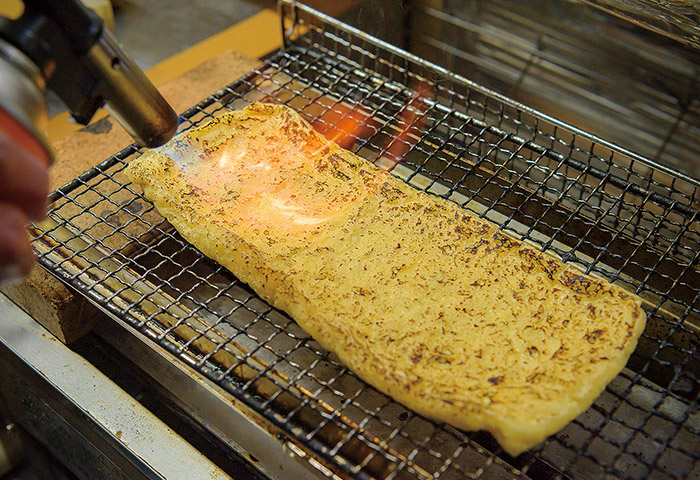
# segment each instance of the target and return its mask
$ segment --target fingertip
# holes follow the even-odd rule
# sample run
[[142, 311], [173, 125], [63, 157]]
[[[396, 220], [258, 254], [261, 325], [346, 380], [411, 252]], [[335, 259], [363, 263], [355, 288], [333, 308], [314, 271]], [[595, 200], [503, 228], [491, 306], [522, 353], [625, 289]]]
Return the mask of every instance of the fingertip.
[[30, 221], [38, 221], [43, 219], [47, 216], [48, 204], [49, 178], [48, 170], [44, 168], [37, 173], [37, 187], [29, 205], [30, 207], [27, 211]]
[[50, 181], [48, 169], [43, 161], [35, 157], [31, 157], [31, 162], [27, 164], [28, 174], [32, 176], [32, 183], [31, 188], [26, 191], [26, 202], [24, 209], [31, 221], [37, 221], [46, 217], [48, 204], [48, 194]]
[[47, 197], [50, 185], [48, 168], [45, 161], [24, 150], [18, 149], [16, 145], [6, 142], [0, 142], [0, 191], [0, 202], [14, 205], [26, 213], [27, 217], [33, 221], [42, 219], [46, 216], [47, 206]]
[[15, 259], [15, 263], [12, 263], [4, 265], [0, 264], [0, 285], [6, 285], [18, 283], [29, 275], [35, 263], [35, 257], [32, 251], [26, 251], [19, 254]]
[[14, 282], [28, 275], [35, 262], [34, 256], [26, 229], [28, 218], [20, 209], [11, 204], [0, 203], [0, 237], [0, 283]]

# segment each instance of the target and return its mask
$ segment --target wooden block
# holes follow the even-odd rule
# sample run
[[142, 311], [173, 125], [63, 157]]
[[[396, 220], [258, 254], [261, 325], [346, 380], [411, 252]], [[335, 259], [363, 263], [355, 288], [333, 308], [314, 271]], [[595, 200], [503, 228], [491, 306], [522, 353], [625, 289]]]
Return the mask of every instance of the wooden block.
[[[3, 287], [2, 291], [63, 342], [71, 343], [90, 331], [102, 314], [80, 295], [74, 293], [49, 273], [36, 266], [29, 278], [19, 284]], [[54, 144], [56, 159], [51, 171], [51, 189], [58, 188], [134, 141], [112, 117], [108, 116], [99, 121], [72, 134], [65, 139]], [[259, 61], [238, 53], [229, 51], [208, 60], [179, 77], [160, 86], [159, 90], [177, 112], [184, 111], [212, 93], [222, 88], [259, 65]], [[105, 212], [94, 212], [99, 215]], [[80, 225], [84, 228], [90, 225]]]

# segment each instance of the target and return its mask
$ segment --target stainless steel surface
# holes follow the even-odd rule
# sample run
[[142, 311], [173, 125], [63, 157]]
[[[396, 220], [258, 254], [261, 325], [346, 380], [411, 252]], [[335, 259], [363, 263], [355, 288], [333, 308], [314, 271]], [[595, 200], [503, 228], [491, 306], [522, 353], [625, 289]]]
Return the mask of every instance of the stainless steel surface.
[[[425, 128], [404, 138], [408, 151], [393, 173], [418, 188], [456, 202], [524, 240], [593, 275], [605, 277], [643, 297], [649, 324], [629, 364], [586, 412], [538, 448], [516, 458], [507, 457], [487, 433], [465, 433], [414, 414], [358, 379], [283, 313], [270, 307], [236, 278], [187, 244], [123, 176], [124, 165], [142, 151], [132, 145], [55, 192], [49, 222], [37, 227], [35, 243], [43, 265], [131, 328], [143, 346], [154, 342], [170, 353], [156, 352], [162, 361], [172, 356], [153, 376], [172, 374], [173, 393], [185, 404], [195, 370], [222, 389], [199, 387], [197, 395], [217, 392], [221, 409], [227, 397], [235, 420], [260, 421], [261, 442], [287, 442], [287, 447], [314, 465], [321, 476], [402, 479], [525, 477], [530, 478], [680, 478], [700, 472], [700, 417], [697, 406], [700, 360], [698, 351], [700, 234], [698, 226], [700, 182], [635, 153], [629, 152], [390, 46], [294, 2], [283, 2], [285, 49], [269, 58], [264, 65], [182, 114], [182, 130], [205, 123], [214, 116], [259, 100], [289, 104], [311, 121], [327, 122], [329, 111], [341, 117], [352, 111], [367, 120], [368, 135], [356, 139], [352, 150], [380, 166], [393, 167], [397, 161], [386, 142], [402, 130], [401, 116], [414, 107], [418, 89], [429, 92], [419, 113]], [[210, 429], [219, 429], [223, 413], [193, 410]]]
[[295, 452], [304, 451], [304, 447], [296, 444], [277, 428], [241, 402], [237, 401], [206, 377], [173, 357], [154, 342], [135, 331], [120, 319], [103, 323], [96, 327], [98, 334], [122, 353], [167, 391], [168, 396], [193, 418], [246, 459], [272, 480], [303, 479], [316, 478], [309, 463], [298, 456]]
[[0, 392], [15, 420], [34, 436], [40, 439], [49, 450], [72, 467], [79, 478], [128, 479], [226, 479], [230, 478], [81, 357], [71, 351], [0, 293], [0, 359], [4, 373], [0, 378]]
[[103, 29], [101, 37], [87, 54], [87, 59], [97, 78], [102, 79], [107, 90], [103, 94], [107, 101], [107, 107], [110, 112], [140, 145], [148, 147], [156, 147], [168, 141], [177, 129], [177, 116], [170, 106], [147, 78], [141, 69], [120, 49], [116, 40], [107, 29]]

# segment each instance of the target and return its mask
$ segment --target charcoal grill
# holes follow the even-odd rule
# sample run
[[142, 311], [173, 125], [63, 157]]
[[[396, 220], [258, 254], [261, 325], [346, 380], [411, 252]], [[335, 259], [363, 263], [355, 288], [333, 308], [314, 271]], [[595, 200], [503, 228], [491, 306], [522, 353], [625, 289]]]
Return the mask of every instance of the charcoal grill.
[[[465, 433], [415, 414], [358, 379], [285, 315], [258, 298], [247, 286], [185, 242], [123, 175], [124, 166], [143, 151], [133, 144], [52, 193], [49, 219], [32, 229], [41, 265], [90, 299], [133, 336], [200, 381], [204, 390], [228, 402], [231, 417], [245, 416], [312, 474], [322, 478], [399, 479], [514, 478], [690, 478], [700, 476], [700, 414], [697, 407], [699, 370], [698, 331], [700, 324], [700, 226], [700, 181], [536, 111], [387, 44], [296, 2], [281, 2], [284, 48], [267, 58], [260, 67], [181, 114], [180, 132], [203, 124], [218, 115], [258, 100], [285, 103], [313, 122], [359, 114], [367, 117], [368, 134], [354, 139], [353, 150], [420, 189], [451, 200], [544, 251], [548, 251], [586, 272], [609, 280], [642, 297], [649, 324], [627, 366], [587, 411], [537, 448], [511, 459], [486, 432]], [[422, 129], [399, 137], [408, 150], [398, 166], [389, 146], [403, 128], [400, 120], [407, 110], [422, 118]], [[430, 95], [415, 106], [418, 85]], [[245, 432], [239, 433], [238, 447], [245, 449]], [[212, 426], [223, 418], [219, 417], [206, 419]], [[278, 468], [290, 459], [280, 458]]]

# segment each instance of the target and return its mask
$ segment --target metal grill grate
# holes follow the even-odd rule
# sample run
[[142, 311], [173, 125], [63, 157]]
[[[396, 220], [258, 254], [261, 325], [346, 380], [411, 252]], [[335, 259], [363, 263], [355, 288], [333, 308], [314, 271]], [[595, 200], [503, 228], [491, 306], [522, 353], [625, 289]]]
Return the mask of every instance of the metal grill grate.
[[[416, 187], [453, 200], [533, 244], [595, 275], [604, 276], [643, 297], [649, 325], [627, 367], [585, 413], [539, 447], [514, 459], [506, 455], [487, 433], [465, 433], [414, 414], [358, 379], [286, 316], [263, 302], [245, 285], [186, 243], [123, 176], [124, 166], [141, 151], [132, 145], [55, 192], [49, 219], [34, 229], [41, 264], [112, 314], [122, 319], [216, 382], [286, 432], [323, 474], [362, 478], [405, 479], [504, 478], [511, 475], [532, 478], [684, 478], [700, 475], [700, 415], [697, 407], [699, 362], [697, 329], [700, 324], [699, 219], [700, 183], [614, 147], [393, 49], [312, 10], [283, 3], [286, 47], [255, 70], [181, 115], [181, 131], [205, 123], [214, 116], [260, 99], [290, 105], [311, 121], [325, 122], [331, 115], [366, 115], [368, 134], [355, 140], [354, 151], [379, 165], [394, 166], [389, 143], [401, 129], [399, 118], [409, 109], [424, 119], [422, 131], [403, 137], [409, 152], [393, 172]], [[432, 95], [416, 108], [414, 86], [429, 84]]]
[[[444, 1], [439, 9], [429, 0], [414, 0], [409, 3], [405, 48], [419, 56], [563, 120], [695, 177], [700, 176], [700, 107], [699, 84], [700, 52], [663, 40], [613, 16], [582, 3], [563, 0], [538, 0], [536, 9], [530, 0]], [[641, 10], [655, 3], [647, 0], [635, 2]], [[680, 10], [682, 2], [672, 2]]]

